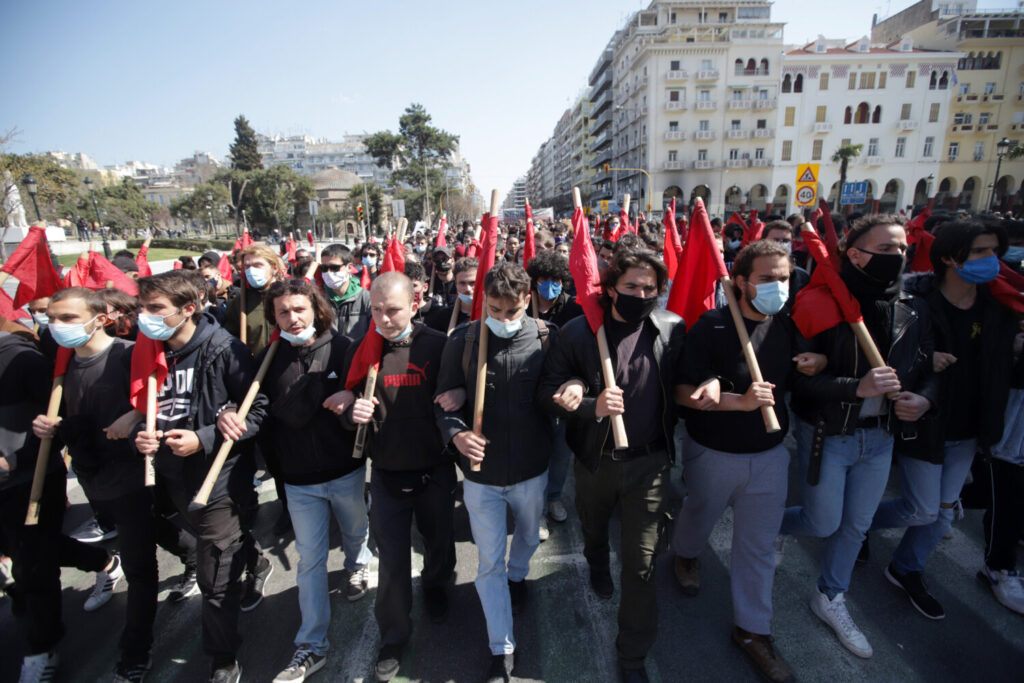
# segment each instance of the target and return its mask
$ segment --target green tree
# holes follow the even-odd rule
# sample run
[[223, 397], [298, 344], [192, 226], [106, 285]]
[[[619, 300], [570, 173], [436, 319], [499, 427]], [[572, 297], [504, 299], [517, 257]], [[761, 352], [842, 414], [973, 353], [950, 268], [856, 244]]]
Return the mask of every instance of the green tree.
[[356, 219], [356, 205], [365, 203], [364, 197], [368, 200], [369, 206], [365, 207], [366, 211], [365, 219], [370, 226], [379, 226], [384, 217], [383, 212], [383, 193], [377, 185], [372, 183], [367, 183], [364, 190], [364, 184], [358, 184], [352, 187], [348, 196], [348, 203], [351, 207], [351, 216]]
[[[42, 218], [53, 224], [58, 218], [68, 218], [66, 211], [68, 201], [74, 198], [78, 180], [72, 171], [62, 167], [46, 156], [30, 154], [23, 155], [11, 154], [0, 154], [0, 177], [4, 171], [9, 171], [18, 188], [29, 222], [35, 221], [36, 217], [31, 198], [23, 182], [26, 175], [30, 175], [35, 178], [38, 188], [36, 198]], [[7, 218], [0, 201], [0, 224], [5, 224]]]
[[262, 159], [257, 146], [256, 133], [243, 114], [234, 119], [235, 139], [230, 148], [230, 155], [232, 163], [232, 169], [240, 171], [250, 171], [263, 169]]
[[863, 144], [852, 144], [839, 147], [835, 153], [831, 156], [831, 161], [840, 164], [840, 175], [839, 188], [835, 202], [835, 205], [832, 210], [838, 212], [840, 211], [840, 202], [843, 186], [846, 182], [848, 167], [850, 160], [858, 157], [863, 148]]
[[227, 186], [214, 180], [196, 186], [192, 192], [171, 202], [169, 209], [171, 215], [178, 219], [182, 218], [196, 222], [204, 226], [209, 226], [211, 213], [216, 221], [223, 215], [222, 210], [227, 203], [229, 195]]
[[378, 166], [392, 169], [392, 177], [396, 183], [418, 189], [424, 206], [421, 216], [416, 216], [416, 210], [407, 201], [407, 210], [411, 221], [421, 217], [426, 214], [426, 193], [431, 184], [435, 189], [443, 185], [443, 170], [450, 166], [449, 158], [459, 141], [458, 136], [431, 125], [431, 117], [422, 105], [413, 102], [399, 119], [399, 131], [396, 135], [388, 131], [380, 131], [368, 137], [364, 142], [369, 154], [375, 158]]
[[246, 212], [253, 224], [268, 229], [279, 229], [283, 235], [289, 231], [297, 229], [297, 217], [314, 193], [312, 181], [284, 165], [275, 165], [268, 169], [256, 172], [251, 175], [249, 185], [252, 189], [243, 196], [241, 206]]

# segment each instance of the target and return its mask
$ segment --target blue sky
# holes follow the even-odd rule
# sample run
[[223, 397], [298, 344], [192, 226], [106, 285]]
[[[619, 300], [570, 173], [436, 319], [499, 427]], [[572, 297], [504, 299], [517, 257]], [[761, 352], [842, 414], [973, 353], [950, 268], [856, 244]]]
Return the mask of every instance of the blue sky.
[[[233, 137], [232, 119], [243, 112], [259, 132], [327, 137], [397, 128], [397, 119], [409, 102], [422, 102], [438, 126], [459, 135], [476, 184], [487, 195], [492, 187], [506, 193], [515, 177], [525, 172], [538, 145], [550, 135], [558, 118], [583, 87], [594, 62], [612, 34], [632, 12], [650, 3], [637, 0], [521, 0], [517, 2], [446, 0], [365, 0], [358, 2], [180, 0], [172, 3], [100, 0], [89, 3], [39, 0], [4, 3], [4, 39], [0, 43], [5, 98], [0, 111], [0, 133], [16, 126], [22, 133], [8, 148], [13, 152], [83, 151], [102, 165], [137, 160], [169, 165], [199, 149], [223, 157]], [[796, 44], [819, 34], [854, 39], [870, 32], [872, 14], [888, 15], [912, 4], [912, 0], [868, 2], [780, 0], [773, 5], [773, 20], [787, 22], [785, 42]], [[980, 0], [979, 7], [1001, 6], [1006, 0]]]

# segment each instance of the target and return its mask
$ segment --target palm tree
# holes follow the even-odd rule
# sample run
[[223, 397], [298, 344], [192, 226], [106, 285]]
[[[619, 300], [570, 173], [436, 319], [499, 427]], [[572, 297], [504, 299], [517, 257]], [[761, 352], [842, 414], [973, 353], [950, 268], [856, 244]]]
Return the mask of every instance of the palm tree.
[[840, 164], [840, 183], [833, 211], [839, 212], [842, 189], [846, 181], [849, 161], [859, 156], [864, 144], [848, 144], [840, 147], [831, 157], [831, 161]]

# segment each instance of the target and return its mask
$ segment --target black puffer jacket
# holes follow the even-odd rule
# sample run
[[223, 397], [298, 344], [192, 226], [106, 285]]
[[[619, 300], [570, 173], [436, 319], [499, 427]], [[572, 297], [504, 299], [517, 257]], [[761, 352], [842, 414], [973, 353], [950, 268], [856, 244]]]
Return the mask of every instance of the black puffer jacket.
[[[509, 340], [489, 333], [487, 349], [487, 377], [482, 432], [489, 441], [480, 471], [473, 473], [465, 456], [459, 456], [459, 463], [467, 479], [484, 485], [509, 486], [538, 476], [546, 470], [553, 443], [553, 419], [537, 406], [534, 400], [544, 364], [544, 342], [536, 321], [524, 315], [522, 328]], [[444, 348], [437, 388], [439, 394], [453, 388], [466, 388], [466, 400], [461, 410], [447, 413], [436, 407], [437, 421], [444, 443], [451, 444], [452, 438], [460, 432], [472, 429], [472, 415], [476, 392], [476, 377], [480, 320], [455, 329]], [[463, 369], [463, 358], [467, 337], [472, 329], [472, 344], [467, 373]], [[555, 341], [557, 334], [553, 325], [547, 325], [548, 346]], [[457, 453], [453, 444], [450, 450]]]
[[[611, 443], [610, 420], [596, 418], [596, 401], [604, 386], [596, 336], [591, 330], [585, 316], [578, 316], [561, 328], [558, 340], [549, 349], [537, 399], [546, 410], [557, 417], [567, 418], [567, 441], [577, 458], [591, 471], [597, 470], [602, 450]], [[685, 336], [685, 325], [680, 317], [660, 308], [651, 313], [644, 324], [655, 333], [653, 348], [662, 390], [663, 406], [662, 425], [664, 434], [651, 436], [650, 442], [661, 436], [665, 439], [670, 457], [674, 459], [674, 431], [677, 418], [676, 406], [673, 399], [673, 375], [681, 353]], [[580, 379], [585, 387], [584, 398], [576, 411], [569, 413], [556, 404], [552, 397], [563, 383], [571, 379]], [[612, 364], [616, 362], [616, 354], [612, 353]]]

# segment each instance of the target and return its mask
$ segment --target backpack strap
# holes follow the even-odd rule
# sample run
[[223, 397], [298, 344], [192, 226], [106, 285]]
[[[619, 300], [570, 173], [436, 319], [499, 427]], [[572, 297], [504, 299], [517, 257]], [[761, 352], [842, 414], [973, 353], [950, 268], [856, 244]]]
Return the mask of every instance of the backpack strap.
[[550, 330], [545, 321], [539, 318], [534, 318], [538, 328], [538, 337], [541, 341], [542, 351], [546, 353], [550, 345]]

